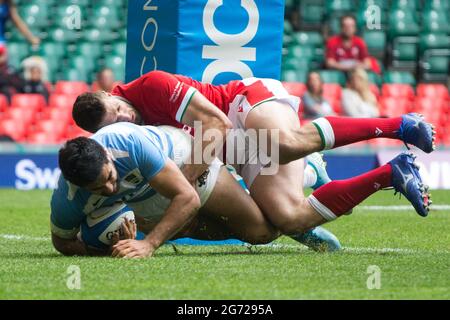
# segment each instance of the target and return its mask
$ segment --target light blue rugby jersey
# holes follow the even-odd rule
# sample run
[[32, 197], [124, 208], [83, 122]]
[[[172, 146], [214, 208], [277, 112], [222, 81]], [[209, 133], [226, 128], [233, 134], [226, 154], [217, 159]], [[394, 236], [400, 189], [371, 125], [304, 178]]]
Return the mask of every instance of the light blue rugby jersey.
[[134, 202], [143, 200], [155, 195], [155, 191], [149, 186], [148, 181], [163, 169], [167, 158], [173, 158], [173, 144], [169, 135], [156, 127], [150, 126], [139, 126], [129, 123], [117, 123], [103, 128], [91, 137], [102, 145], [112, 155], [120, 183], [120, 190], [116, 195], [109, 197], [95, 195], [66, 181], [61, 175], [57, 188], [54, 192], [51, 201], [51, 217], [52, 231], [62, 238], [72, 238], [78, 231], [81, 223], [87, 214], [99, 209], [109, 207], [118, 202]]

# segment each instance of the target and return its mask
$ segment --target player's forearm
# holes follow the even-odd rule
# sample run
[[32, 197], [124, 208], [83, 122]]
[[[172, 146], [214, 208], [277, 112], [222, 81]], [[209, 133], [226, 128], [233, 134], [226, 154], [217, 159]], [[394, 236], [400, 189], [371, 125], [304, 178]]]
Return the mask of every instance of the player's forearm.
[[83, 242], [76, 238], [74, 239], [63, 239], [56, 236], [52, 234], [52, 242], [55, 249], [62, 254], [66, 256], [104, 256], [109, 255], [109, 252], [100, 251], [88, 248]]
[[200, 207], [200, 201], [198, 196], [194, 191], [191, 193], [181, 194], [173, 198], [162, 219], [146, 238], [146, 239], [154, 251], [174, 236], [188, 223], [195, 217]]
[[[229, 120], [225, 116], [221, 118], [213, 117], [202, 123], [202, 132], [203, 136], [197, 133], [194, 140], [191, 156], [191, 163], [184, 166], [182, 171], [188, 181], [192, 183], [198, 179], [208, 168], [211, 163], [218, 155], [223, 148], [226, 141], [226, 138], [228, 131], [232, 126]], [[201, 149], [201, 155], [197, 154]]]

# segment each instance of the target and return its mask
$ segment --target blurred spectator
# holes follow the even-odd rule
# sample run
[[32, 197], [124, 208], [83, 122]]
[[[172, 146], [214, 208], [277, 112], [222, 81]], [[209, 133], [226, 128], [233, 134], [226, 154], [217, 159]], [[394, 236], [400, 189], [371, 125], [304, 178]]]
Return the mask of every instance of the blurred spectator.
[[116, 83], [115, 81], [115, 77], [112, 69], [108, 68], [104, 68], [97, 73], [97, 81], [96, 85], [97, 85], [96, 91], [100, 91], [111, 92], [114, 87]]
[[379, 117], [380, 115], [377, 99], [370, 89], [370, 84], [367, 73], [363, 68], [358, 68], [348, 73], [347, 86], [343, 91], [342, 96], [342, 103], [343, 111], [346, 116], [364, 118]]
[[317, 72], [310, 72], [306, 83], [307, 89], [306, 93], [302, 97], [303, 113], [304, 119], [314, 119], [326, 116], [334, 115], [333, 109], [328, 101], [324, 99], [323, 94], [323, 83], [320, 74]]
[[11, 96], [16, 92], [22, 92], [23, 88], [24, 82], [20, 75], [16, 72], [14, 68], [10, 67], [8, 64], [8, 56], [7, 51], [5, 46], [0, 46], [0, 94], [4, 94], [7, 98], [10, 103], [11, 101]]
[[5, 29], [6, 21], [11, 17], [12, 22], [28, 41], [34, 46], [38, 46], [40, 43], [40, 39], [32, 34], [27, 26], [18, 13], [14, 0], [0, 0], [0, 45], [5, 42]]
[[358, 67], [361, 67], [365, 69], [371, 69], [372, 65], [371, 59], [369, 56], [367, 46], [362, 38], [355, 35], [357, 31], [356, 26], [356, 19], [350, 15], [346, 15], [340, 18], [341, 30], [341, 34], [329, 38], [326, 45], [326, 67], [330, 69], [334, 69], [342, 71], [351, 71]]
[[48, 69], [45, 60], [37, 56], [33, 56], [26, 59], [22, 62], [24, 73], [25, 81], [23, 89], [23, 93], [40, 94], [44, 96], [47, 102], [49, 97], [49, 92], [46, 86], [47, 77]]

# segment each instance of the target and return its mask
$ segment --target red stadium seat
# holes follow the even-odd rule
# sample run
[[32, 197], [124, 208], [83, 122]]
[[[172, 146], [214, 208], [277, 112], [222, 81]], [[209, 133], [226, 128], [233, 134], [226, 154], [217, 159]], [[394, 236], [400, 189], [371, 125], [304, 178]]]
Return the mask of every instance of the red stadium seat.
[[427, 121], [434, 123], [440, 123], [445, 120], [444, 114], [446, 113], [446, 106], [448, 103], [446, 100], [428, 97], [418, 97], [415, 102], [414, 111], [422, 114], [426, 117]]
[[55, 93], [57, 94], [74, 95], [78, 96], [77, 95], [87, 92], [91, 91], [90, 90], [89, 86], [85, 82], [77, 81], [58, 81], [55, 86]]
[[8, 101], [5, 95], [1, 94], [0, 95], [0, 112], [5, 112], [9, 105]]
[[39, 145], [46, 144], [55, 144], [59, 142], [59, 141], [55, 136], [50, 133], [46, 132], [39, 131], [31, 133], [25, 140], [27, 143], [34, 144], [41, 144]]
[[3, 119], [0, 123], [0, 134], [4, 134], [9, 136], [14, 140], [18, 142], [22, 142], [24, 138], [25, 134], [25, 128], [26, 128], [24, 123], [16, 121], [15, 119]]
[[81, 136], [88, 137], [90, 137], [92, 134], [82, 129], [75, 125], [71, 126], [66, 130], [64, 137], [68, 140]]
[[[101, 90], [100, 89], [96, 80], [95, 82], [93, 82], [91, 87], [92, 92], [96, 92]], [[114, 81], [113, 88], [115, 87], [115, 86], [123, 84], [121, 81], [116, 81], [115, 83]]]
[[382, 89], [382, 95], [383, 97], [404, 98], [412, 100], [414, 99], [414, 90], [410, 85], [406, 84], [383, 84]]
[[370, 89], [373, 94], [374, 94], [378, 101], [380, 98], [380, 90], [378, 86], [374, 84], [370, 84]]
[[450, 99], [450, 95], [447, 88], [442, 84], [419, 84], [417, 88], [417, 96], [420, 97], [440, 98], [443, 99]]
[[339, 100], [341, 99], [342, 89], [340, 85], [339, 84], [329, 83], [324, 83], [323, 86], [323, 94], [326, 99], [333, 100]]
[[12, 96], [11, 102], [11, 106], [30, 110], [32, 109], [35, 111], [39, 111], [44, 109], [47, 105], [47, 103], [43, 95], [37, 94], [16, 94]]
[[57, 138], [61, 137], [61, 136], [65, 131], [67, 127], [67, 124], [63, 122], [56, 120], [42, 120], [37, 123], [35, 127], [35, 131], [49, 133], [47, 134], [52, 134]]
[[71, 114], [71, 109], [69, 108], [58, 108], [53, 107], [47, 109], [42, 113], [42, 117], [40, 117], [44, 120], [56, 120], [65, 124], [65, 125], [69, 123], [72, 117]]
[[391, 117], [397, 117], [409, 112], [412, 108], [413, 107], [413, 103], [409, 100], [405, 98], [385, 97], [383, 96], [380, 100], [380, 111], [381, 115]]
[[50, 96], [49, 100], [49, 104], [50, 108], [67, 108], [71, 110], [75, 101], [77, 97], [76, 95], [55, 94], [54, 94]]
[[33, 123], [36, 117], [36, 112], [33, 110], [29, 110], [22, 107], [23, 108], [15, 107], [11, 107], [6, 111], [4, 115], [4, 119], [10, 119], [15, 121], [18, 123], [22, 123], [26, 125], [29, 125]]
[[300, 97], [302, 97], [304, 93], [305, 93], [307, 89], [305, 84], [301, 83], [293, 82], [283, 82], [283, 85], [285, 89], [289, 92], [289, 94]]

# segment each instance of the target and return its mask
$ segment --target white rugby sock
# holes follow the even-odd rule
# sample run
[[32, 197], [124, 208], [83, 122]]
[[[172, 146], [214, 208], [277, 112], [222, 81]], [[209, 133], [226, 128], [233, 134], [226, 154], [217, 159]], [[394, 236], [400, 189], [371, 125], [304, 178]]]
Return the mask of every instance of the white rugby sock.
[[329, 150], [334, 148], [335, 144], [335, 134], [333, 128], [330, 123], [326, 118], [320, 118], [313, 121], [312, 122], [316, 127], [319, 132], [320, 136], [322, 140], [323, 148], [323, 150]]

